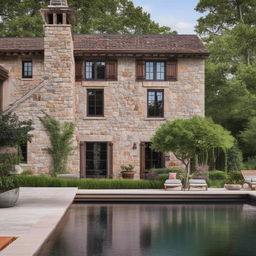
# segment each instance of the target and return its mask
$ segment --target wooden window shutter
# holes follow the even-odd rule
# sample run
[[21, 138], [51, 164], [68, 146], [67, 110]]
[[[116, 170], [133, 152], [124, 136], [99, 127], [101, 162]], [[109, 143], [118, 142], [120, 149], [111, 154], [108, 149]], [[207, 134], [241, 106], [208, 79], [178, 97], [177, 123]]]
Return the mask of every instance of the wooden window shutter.
[[82, 81], [83, 79], [83, 60], [81, 59], [76, 59], [75, 62], [75, 77], [76, 81]]
[[144, 81], [145, 79], [145, 62], [141, 60], [137, 60], [136, 63], [136, 80], [139, 81]]
[[145, 142], [141, 142], [140, 145], [140, 178], [143, 179], [145, 178], [145, 146], [146, 146]]
[[108, 172], [107, 177], [109, 178], [113, 178], [113, 144], [112, 142], [108, 142], [107, 145], [108, 146], [107, 149], [107, 156], [108, 168]]
[[85, 178], [86, 176], [86, 143], [84, 142], [80, 142], [80, 178]]
[[177, 81], [177, 60], [168, 60], [166, 63], [166, 80], [169, 81]]
[[107, 62], [107, 80], [114, 81], [118, 80], [117, 79], [118, 74], [117, 69], [117, 60], [111, 60]]

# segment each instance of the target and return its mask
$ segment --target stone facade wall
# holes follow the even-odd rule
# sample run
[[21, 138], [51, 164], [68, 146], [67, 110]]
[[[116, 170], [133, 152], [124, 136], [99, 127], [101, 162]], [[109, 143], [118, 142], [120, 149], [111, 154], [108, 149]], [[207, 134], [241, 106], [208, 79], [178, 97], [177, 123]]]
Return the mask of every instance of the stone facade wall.
[[[76, 132], [73, 142], [74, 154], [69, 158], [68, 165], [69, 172], [79, 174], [80, 163], [79, 158], [79, 142], [88, 142], [93, 141], [113, 143], [113, 177], [118, 178], [120, 174], [120, 165], [135, 164], [136, 178], [139, 178], [140, 170], [140, 142], [149, 142], [156, 129], [168, 120], [173, 120], [177, 118], [187, 118], [197, 115], [204, 116], [204, 59], [194, 58], [179, 58], [178, 63], [178, 80], [174, 82], [136, 82], [135, 73], [135, 57], [118, 57], [118, 81], [91, 81], [75, 82], [73, 44], [70, 25], [45, 25], [45, 51], [44, 56], [34, 56], [30, 58], [20, 56], [8, 57], [0, 57], [0, 64], [10, 71], [10, 77], [4, 84], [4, 102], [5, 106], [16, 101], [30, 90], [38, 85], [44, 76], [50, 77], [44, 86], [18, 107], [15, 111], [21, 120], [32, 119], [35, 128], [33, 140], [28, 147], [28, 164], [23, 168], [31, 168], [37, 174], [48, 173], [52, 168], [51, 159], [47, 152], [49, 141], [46, 131], [40, 122], [37, 116], [44, 116], [43, 112], [49, 113], [63, 122], [67, 121], [76, 123]], [[159, 119], [147, 118], [147, 89], [164, 89], [164, 118]], [[87, 92], [88, 88], [104, 88], [104, 117], [87, 117]], [[33, 59], [33, 79], [22, 79], [22, 60]], [[170, 160], [166, 160], [166, 166], [172, 166], [180, 164], [171, 154]], [[135, 143], [137, 149], [132, 149]]]
[[[35, 65], [33, 60], [33, 68], [34, 72], [33, 77], [30, 81], [25, 81], [30, 85], [25, 88], [28, 91], [39, 84], [40, 80], [46, 75], [48, 79], [43, 87], [15, 109], [15, 113], [19, 116], [20, 120], [32, 119], [35, 130], [32, 132], [33, 136], [32, 143], [28, 143], [28, 164], [22, 166], [25, 168], [31, 168], [37, 174], [46, 174], [53, 169], [51, 159], [47, 152], [50, 143], [45, 129], [38, 118], [40, 116], [44, 116], [44, 112], [49, 114], [55, 117], [61, 121], [75, 122], [74, 71], [73, 43], [70, 25], [50, 25], [45, 27], [45, 45], [44, 60], [41, 58], [40, 64]], [[24, 95], [22, 81], [19, 82], [21, 63], [17, 60], [10, 59], [10, 72], [11, 76], [8, 83], [13, 83], [14, 93], [9, 93], [10, 100], [10, 104]], [[68, 165], [69, 172], [79, 174], [79, 158], [78, 137], [76, 133], [74, 137], [73, 144], [74, 154], [69, 158]], [[8, 67], [5, 62], [2, 66]], [[14, 71], [11, 70], [13, 65]], [[37, 76], [38, 72], [41, 74]]]
[[[140, 142], [149, 142], [156, 129], [168, 120], [173, 120], [177, 118], [188, 118], [195, 115], [204, 116], [204, 59], [178, 59], [178, 81], [174, 82], [136, 82], [135, 75], [135, 58], [129, 58], [118, 58], [118, 81], [113, 82], [85, 81], [76, 83], [78, 103], [78, 118], [77, 125], [79, 132], [79, 137], [80, 141], [108, 141], [113, 143], [113, 164], [114, 178], [120, 177], [120, 165], [135, 164], [136, 178], [139, 178], [140, 170]], [[101, 118], [87, 117], [86, 110], [87, 88], [100, 88], [104, 89], [104, 110], [105, 116]], [[147, 89], [164, 89], [164, 119], [147, 118]], [[167, 166], [178, 164], [172, 155], [169, 161], [165, 162]], [[132, 149], [135, 142], [138, 149]]]

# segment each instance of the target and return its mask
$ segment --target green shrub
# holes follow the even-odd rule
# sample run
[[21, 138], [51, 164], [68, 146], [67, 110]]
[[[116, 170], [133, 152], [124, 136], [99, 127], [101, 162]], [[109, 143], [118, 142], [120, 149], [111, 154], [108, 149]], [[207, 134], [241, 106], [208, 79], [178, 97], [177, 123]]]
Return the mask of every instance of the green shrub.
[[229, 176], [226, 182], [230, 184], [243, 184], [244, 179], [242, 174], [241, 171], [232, 171], [234, 172], [230, 172], [229, 175]]
[[5, 176], [9, 174], [9, 172], [13, 170], [14, 166], [15, 165], [19, 163], [19, 158], [17, 154], [5, 153], [1, 153], [0, 156], [0, 176]]
[[208, 180], [209, 186], [212, 188], [223, 188], [225, 183], [226, 183], [226, 180], [221, 180], [215, 179], [217, 180]]
[[156, 180], [163, 181], [163, 182], [167, 180], [169, 176], [168, 174], [159, 174], [156, 178]]
[[163, 189], [163, 181], [157, 180], [122, 180], [100, 179], [87, 179], [73, 180], [56, 178], [52, 178], [44, 176], [27, 176], [23, 175], [19, 177], [20, 182], [20, 186], [27, 187], [77, 187], [80, 189]]
[[222, 171], [214, 170], [215, 171], [210, 171], [209, 174], [209, 179], [212, 180], [224, 180], [224, 181], [228, 178], [228, 174]]
[[19, 187], [20, 181], [18, 177], [16, 176], [0, 176], [0, 192], [2, 192], [14, 189], [18, 187]]
[[26, 170], [23, 170], [22, 175], [33, 175], [33, 171], [28, 169], [24, 169]]
[[154, 169], [150, 170], [150, 172], [160, 174], [169, 174], [169, 172], [176, 173], [184, 173], [184, 170], [177, 168], [157, 168], [159, 169]]

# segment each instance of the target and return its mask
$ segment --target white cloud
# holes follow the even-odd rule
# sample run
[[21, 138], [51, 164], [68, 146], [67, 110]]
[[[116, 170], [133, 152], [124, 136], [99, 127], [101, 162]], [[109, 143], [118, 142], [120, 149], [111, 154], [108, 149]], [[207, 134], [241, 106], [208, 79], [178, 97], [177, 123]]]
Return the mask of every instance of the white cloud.
[[152, 11], [152, 7], [149, 5], [143, 5], [140, 7], [142, 7], [144, 11], [150, 13]]
[[174, 26], [179, 32], [180, 33], [194, 33], [194, 25], [190, 23], [184, 22], [181, 21], [181, 22], [176, 23]]

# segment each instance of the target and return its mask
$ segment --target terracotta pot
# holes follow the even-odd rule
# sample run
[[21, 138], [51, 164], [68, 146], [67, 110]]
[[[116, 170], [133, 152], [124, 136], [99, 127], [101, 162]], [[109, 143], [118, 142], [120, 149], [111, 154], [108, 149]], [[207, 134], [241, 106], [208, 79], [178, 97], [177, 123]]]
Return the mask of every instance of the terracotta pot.
[[122, 175], [123, 179], [134, 179], [135, 171], [126, 171], [121, 173], [123, 174]]
[[226, 184], [224, 185], [225, 189], [230, 190], [241, 190], [242, 186], [243, 185], [237, 184]]

